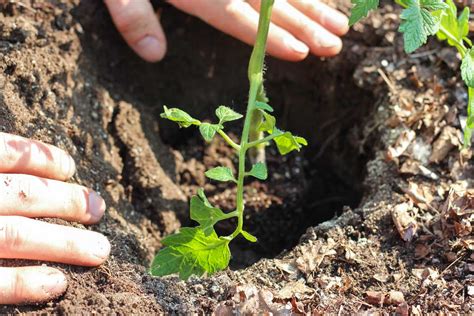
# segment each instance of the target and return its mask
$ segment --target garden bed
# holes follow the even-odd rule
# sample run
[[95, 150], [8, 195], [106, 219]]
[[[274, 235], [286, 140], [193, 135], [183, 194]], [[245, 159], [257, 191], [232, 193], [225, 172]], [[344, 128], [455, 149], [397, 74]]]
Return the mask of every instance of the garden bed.
[[[101, 1], [9, 2], [0, 6], [0, 130], [50, 142], [70, 152], [79, 168], [74, 181], [100, 191], [109, 208], [101, 223], [88, 228], [105, 234], [112, 243], [111, 257], [103, 266], [93, 269], [52, 264], [67, 273], [69, 285], [66, 295], [43, 306], [0, 307], [0, 313], [26, 312], [151, 314], [161, 312], [225, 314], [236, 310], [246, 314], [258, 311], [274, 312], [351, 314], [370, 311], [425, 313], [430, 312], [473, 313], [473, 243], [471, 235], [472, 207], [472, 164], [469, 151], [458, 152], [460, 122], [465, 114], [466, 95], [460, 78], [456, 77], [457, 60], [453, 49], [443, 49], [435, 41], [408, 57], [402, 50], [394, 8], [388, 4], [344, 38], [345, 49], [338, 57], [324, 61], [313, 57], [296, 64], [267, 59], [266, 88], [282, 125], [310, 140], [310, 146], [298, 154], [282, 158], [269, 151], [270, 181], [250, 183], [246, 191], [248, 231], [260, 238], [257, 244], [235, 242], [231, 268], [212, 277], [180, 281], [175, 277], [153, 278], [146, 272], [164, 236], [189, 223], [187, 200], [203, 184], [211, 201], [226, 210], [232, 209], [231, 188], [206, 182], [202, 173], [217, 162], [228, 166], [235, 158], [217, 139], [207, 148], [194, 131], [182, 130], [158, 118], [163, 105], [178, 106], [201, 118], [210, 117], [216, 105], [224, 104], [243, 111], [249, 89], [245, 71], [251, 48], [166, 5], [161, 7], [163, 24], [170, 44], [166, 59], [154, 66], [141, 61], [128, 49], [116, 32]], [[32, 262], [0, 260], [2, 265], [26, 265]], [[347, 13], [348, 2], [334, 4]], [[219, 231], [228, 232], [229, 227], [219, 226]], [[49, 221], [82, 227], [59, 220]], [[413, 226], [397, 227], [400, 222]]]

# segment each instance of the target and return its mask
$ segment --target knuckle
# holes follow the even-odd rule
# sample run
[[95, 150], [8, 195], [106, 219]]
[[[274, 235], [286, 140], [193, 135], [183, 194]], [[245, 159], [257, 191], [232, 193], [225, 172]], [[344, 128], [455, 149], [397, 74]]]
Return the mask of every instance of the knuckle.
[[238, 1], [230, 1], [229, 4], [226, 5], [225, 10], [226, 15], [230, 17], [238, 17], [241, 13], [241, 5], [243, 4]]
[[66, 204], [64, 208], [65, 213], [70, 213], [73, 218], [79, 218], [87, 212], [87, 192], [85, 188], [75, 185], [70, 185], [69, 190], [68, 198], [66, 200]]
[[11, 294], [13, 297], [15, 301], [20, 301], [24, 300], [26, 287], [27, 285], [24, 278], [20, 270], [15, 269], [14, 276], [12, 280], [13, 284], [11, 286]]
[[16, 175], [18, 176], [13, 177], [11, 187], [12, 193], [15, 197], [15, 200], [18, 201], [19, 205], [21, 209], [29, 209], [29, 207], [34, 205], [36, 201], [33, 190], [33, 187], [29, 177], [21, 175]]
[[118, 30], [122, 33], [130, 33], [145, 29], [148, 23], [147, 17], [149, 12], [148, 12], [146, 7], [134, 5], [129, 8], [119, 13], [115, 18], [115, 23]]
[[65, 241], [64, 245], [64, 249], [65, 253], [72, 255], [77, 256], [81, 255], [81, 251], [76, 241], [72, 239], [68, 238]]
[[20, 228], [21, 224], [19, 218], [12, 217], [7, 220], [0, 220], [0, 248], [5, 252], [16, 250], [19, 248], [21, 248], [25, 241], [25, 239], [21, 232]]
[[297, 23], [297, 27], [298, 31], [300, 31], [308, 37], [311, 38], [315, 37], [317, 35], [317, 31], [315, 27], [313, 22], [306, 18], [302, 19], [299, 19]]
[[7, 167], [13, 165], [17, 162], [19, 154], [21, 151], [21, 147], [20, 142], [14, 140], [9, 137], [5, 134], [0, 134], [0, 150], [1, 164]]

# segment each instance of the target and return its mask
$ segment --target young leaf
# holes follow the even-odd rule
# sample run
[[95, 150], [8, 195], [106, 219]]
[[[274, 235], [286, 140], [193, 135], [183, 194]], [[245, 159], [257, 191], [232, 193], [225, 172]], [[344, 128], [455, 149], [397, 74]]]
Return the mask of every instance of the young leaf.
[[446, 40], [449, 45], [456, 47], [459, 45], [458, 42], [462, 42], [463, 40], [469, 43], [470, 41], [468, 38], [466, 41], [466, 37], [469, 32], [469, 8], [464, 8], [464, 9], [459, 17], [457, 17], [457, 8], [455, 4], [452, 0], [446, 0], [446, 5], [449, 7], [445, 10], [433, 12], [433, 15], [440, 17], [441, 21], [441, 27], [451, 34], [455, 39], [455, 40], [440, 31], [436, 33], [438, 40]]
[[225, 214], [218, 208], [211, 206], [209, 202], [205, 196], [203, 191], [201, 188], [198, 192], [198, 196], [192, 196], [190, 204], [190, 213], [191, 219], [199, 223], [201, 228], [206, 236], [211, 235], [214, 230], [213, 226], [219, 221], [225, 218]]
[[307, 140], [305, 138], [297, 136], [294, 136], [294, 137], [299, 144], [305, 146], [309, 145], [308, 144]]
[[261, 180], [266, 180], [268, 176], [268, 172], [265, 163], [259, 162], [252, 166], [252, 167], [249, 173], [247, 174]]
[[202, 200], [205, 205], [206, 206], [210, 208], [212, 208], [213, 207], [208, 200], [205, 194], [203, 189], [199, 188], [197, 192], [197, 196]]
[[165, 106], [164, 107], [164, 112], [160, 115], [161, 117], [178, 123], [179, 126], [182, 127], [186, 128], [192, 125], [199, 125], [200, 121], [192, 117], [187, 113], [177, 108], [170, 108], [170, 109]]
[[220, 119], [219, 124], [222, 124], [226, 122], [237, 120], [243, 117], [243, 115], [236, 112], [230, 108], [225, 106], [220, 105], [216, 110], [216, 116]]
[[258, 131], [261, 131], [266, 132], [270, 134], [272, 134], [275, 127], [276, 122], [276, 118], [273, 116], [263, 111], [260, 112], [264, 115], [263, 116], [264, 120], [261, 122], [258, 128]]
[[461, 64], [461, 74], [462, 78], [468, 87], [473, 88], [474, 88], [474, 49], [472, 48], [468, 50], [468, 51], [464, 57]]
[[363, 18], [367, 16], [369, 12], [369, 11], [373, 10], [377, 8], [379, 4], [379, 0], [351, 0], [351, 2], [354, 6], [351, 10], [351, 15], [349, 19], [349, 26], [352, 26]]
[[251, 234], [245, 231], [241, 231], [242, 236], [249, 241], [253, 243], [257, 242], [257, 238]]
[[406, 52], [410, 53], [414, 51], [424, 44], [426, 43], [428, 36], [436, 34], [439, 28], [440, 22], [440, 18], [432, 14], [431, 12], [448, 8], [448, 6], [441, 0], [409, 0], [407, 8], [403, 10], [400, 17], [402, 21], [398, 30], [403, 33], [404, 39], [404, 47]]
[[[442, 11], [438, 11], [432, 14], [440, 18], [440, 24], [443, 28], [447, 30], [459, 40], [458, 31], [458, 22], [456, 18], [457, 16], [457, 8], [452, 0], [447, 0], [446, 3], [448, 7], [447, 9]], [[440, 40], [447, 40], [450, 45], [454, 47], [454, 42], [450, 39], [442, 32], [437, 32], [437, 38]]]
[[[469, 34], [469, 23], [470, 9], [467, 7], [465, 7], [462, 12], [457, 21], [458, 23], [458, 34], [460, 35], [460, 39], [464, 38], [465, 37]], [[451, 1], [453, 0], [449, 0]]]
[[222, 128], [223, 127], [219, 124], [202, 123], [199, 127], [200, 132], [204, 139], [208, 142], [212, 141], [217, 131], [221, 130]]
[[213, 180], [221, 181], [222, 182], [231, 181], [235, 182], [237, 181], [235, 178], [231, 169], [227, 167], [216, 167], [205, 172], [205, 175], [209, 178]]
[[261, 110], [269, 112], [273, 112], [274, 110], [271, 106], [266, 103], [258, 101], [256, 101], [256, 108]]
[[150, 272], [155, 276], [161, 276], [178, 273], [181, 279], [186, 280], [192, 275], [202, 276], [206, 271], [210, 275], [227, 267], [230, 260], [229, 240], [220, 239], [214, 231], [207, 237], [201, 228], [182, 228], [179, 233], [169, 236], [162, 240], [162, 244], [167, 248], [160, 250], [153, 260]]
[[301, 137], [297, 137], [293, 136], [290, 132], [286, 132], [279, 136], [275, 138], [274, 139], [274, 140], [281, 155], [285, 155], [294, 150], [295, 150], [299, 151], [302, 147], [303, 146], [307, 146], [307, 140]]

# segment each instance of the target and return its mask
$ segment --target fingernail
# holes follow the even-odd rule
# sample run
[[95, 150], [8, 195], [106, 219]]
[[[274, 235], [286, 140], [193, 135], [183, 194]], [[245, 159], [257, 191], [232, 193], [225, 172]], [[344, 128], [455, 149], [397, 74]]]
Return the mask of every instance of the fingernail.
[[309, 48], [303, 43], [294, 38], [290, 37], [288, 38], [286, 38], [285, 41], [288, 47], [289, 47], [294, 51], [301, 54], [306, 54], [309, 52]]
[[94, 191], [90, 191], [88, 197], [88, 213], [92, 216], [94, 220], [99, 220], [103, 215], [105, 211], [106, 207], [105, 201]]
[[[163, 50], [163, 47], [160, 42], [156, 37], [149, 35], [147, 35], [136, 44], [136, 48], [140, 54], [148, 59], [154, 59], [159, 58], [155, 56], [160, 56], [162, 55], [161, 51]], [[157, 58], [152, 58], [155, 57]]]
[[61, 295], [66, 290], [67, 286], [67, 281], [63, 273], [62, 273], [58, 271], [56, 272], [51, 272], [45, 273], [41, 275], [41, 281], [40, 281], [45, 292], [52, 297], [55, 297]]
[[317, 34], [315, 40], [319, 45], [321, 47], [326, 48], [330, 48], [334, 47], [342, 45], [341, 44], [341, 40], [337, 37], [330, 34]]
[[106, 237], [102, 235], [97, 233], [97, 237], [95, 241], [91, 244], [91, 246], [90, 250], [93, 255], [101, 260], [100, 264], [109, 256], [111, 248], [110, 243]]

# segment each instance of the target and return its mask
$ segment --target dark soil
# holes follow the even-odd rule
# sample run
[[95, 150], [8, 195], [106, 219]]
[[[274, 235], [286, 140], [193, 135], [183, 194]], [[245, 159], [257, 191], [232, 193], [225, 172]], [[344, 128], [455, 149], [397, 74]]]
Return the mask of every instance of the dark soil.
[[[166, 312], [187, 313], [273, 312], [329, 314], [434, 312], [472, 314], [473, 259], [468, 217], [439, 215], [452, 185], [471, 187], [472, 164], [453, 145], [439, 160], [426, 162], [420, 153], [427, 146], [436, 154], [444, 148], [436, 142], [447, 125], [459, 131], [459, 117], [465, 115], [462, 85], [452, 65], [457, 59], [435, 42], [411, 58], [402, 53], [394, 9], [389, 5], [358, 26], [345, 38], [345, 49], [338, 58], [323, 60], [312, 57], [297, 65], [268, 58], [266, 86], [281, 126], [310, 139], [311, 146], [303, 152], [282, 158], [269, 150], [270, 180], [265, 182], [252, 181], [246, 189], [247, 209], [246, 229], [260, 238], [255, 246], [240, 240], [234, 243], [231, 268], [212, 277], [180, 282], [175, 277], [153, 278], [146, 273], [152, 258], [159, 249], [162, 237], [189, 223], [187, 202], [201, 185], [212, 202], [227, 210], [233, 209], [233, 188], [205, 181], [203, 171], [218, 164], [231, 166], [236, 160], [220, 140], [206, 146], [196, 131], [180, 129], [158, 118], [162, 105], [180, 106], [201, 119], [212, 118], [215, 107], [223, 103], [243, 112], [248, 87], [246, 69], [250, 48], [163, 4], [162, 20], [170, 45], [166, 59], [154, 66], [140, 61], [126, 46], [113, 27], [101, 1], [13, 1], [0, 4], [0, 129], [57, 145], [71, 153], [79, 167], [74, 181], [98, 190], [106, 200], [109, 209], [101, 223], [88, 228], [104, 233], [112, 242], [112, 255], [105, 265], [94, 269], [52, 264], [67, 272], [69, 284], [67, 294], [53, 302], [38, 306], [0, 307], [0, 313], [36, 312], [76, 314], [81, 313], [153, 314]], [[394, 208], [406, 202], [420, 227], [416, 238], [404, 243], [392, 221]], [[419, 146], [392, 160], [386, 160], [386, 151], [406, 130], [415, 131]], [[402, 168], [410, 160], [420, 161], [438, 175], [436, 180]], [[429, 201], [413, 198], [412, 185], [417, 185]], [[26, 265], [32, 262], [0, 260], [1, 265]], [[223, 233], [233, 229], [232, 221], [217, 228]], [[392, 299], [391, 290], [403, 293], [403, 301]], [[348, 2], [333, 3], [347, 13]], [[54, 220], [65, 225], [83, 226]], [[231, 128], [238, 135], [238, 124]]]

